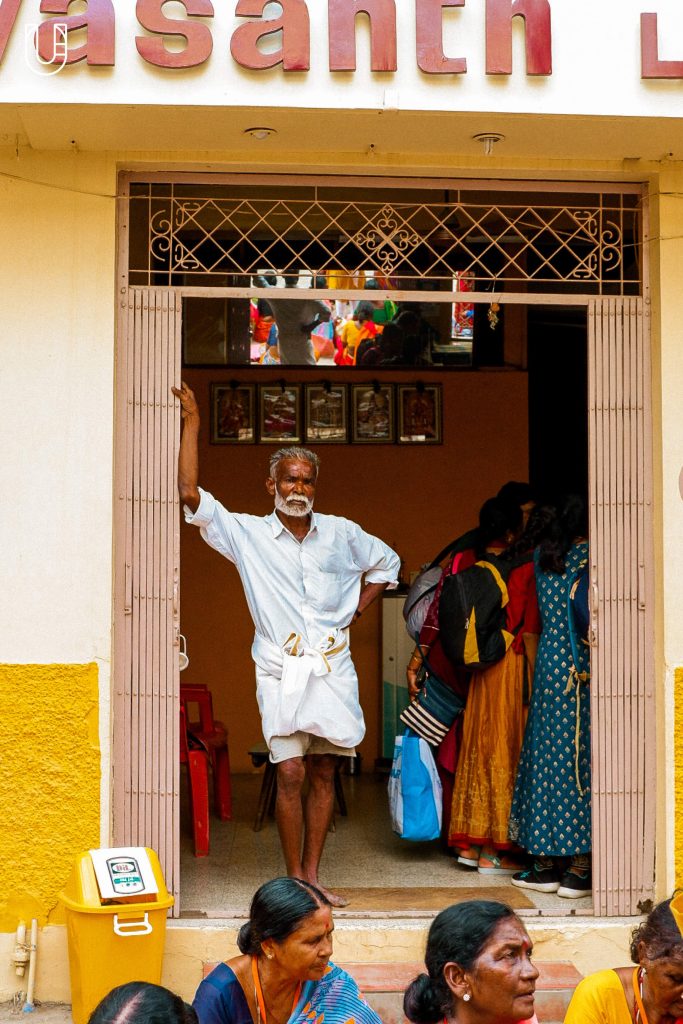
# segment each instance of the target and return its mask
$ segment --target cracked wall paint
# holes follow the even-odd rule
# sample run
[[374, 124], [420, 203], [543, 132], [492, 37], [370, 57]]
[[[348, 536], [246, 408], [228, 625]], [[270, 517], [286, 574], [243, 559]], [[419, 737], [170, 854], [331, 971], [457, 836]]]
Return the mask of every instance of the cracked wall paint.
[[683, 666], [675, 669], [674, 680], [674, 769], [675, 791], [675, 881], [676, 887], [683, 887]]
[[57, 899], [76, 855], [100, 843], [100, 755], [98, 733], [98, 673], [96, 664], [74, 665], [55, 664], [51, 665], [0, 665], [0, 821], [0, 861], [3, 865], [3, 878], [0, 890], [0, 931], [15, 931], [18, 920], [36, 917], [41, 925], [64, 921]]

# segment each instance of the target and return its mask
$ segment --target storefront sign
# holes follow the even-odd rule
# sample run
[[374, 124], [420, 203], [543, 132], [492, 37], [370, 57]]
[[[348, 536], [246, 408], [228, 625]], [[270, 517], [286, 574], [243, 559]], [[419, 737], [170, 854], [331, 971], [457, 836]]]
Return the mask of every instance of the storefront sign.
[[[304, 72], [310, 69], [312, 52], [309, 5], [313, 0], [278, 0], [280, 15], [265, 18], [270, 0], [236, 0], [234, 16], [250, 20], [236, 26], [230, 40], [230, 52], [235, 62], [243, 68], [256, 71], [282, 65], [284, 72]], [[114, 66], [116, 22], [113, 0], [88, 0], [85, 12], [69, 15], [70, 0], [40, 0], [39, 14], [52, 14], [35, 28], [36, 53], [42, 64], [72, 65], [84, 60], [89, 66]], [[138, 53], [147, 64], [166, 69], [194, 68], [205, 64], [211, 55], [214, 41], [209, 21], [215, 13], [211, 0], [181, 0], [187, 16], [181, 20], [164, 13], [166, 0], [136, 0], [136, 20], [146, 33], [134, 36]], [[510, 75], [512, 71], [512, 19], [520, 17], [525, 22], [526, 75], [551, 76], [552, 72], [551, 0], [477, 0], [485, 5], [486, 75]], [[356, 15], [367, 14], [370, 22], [371, 68], [375, 73], [397, 71], [397, 21], [396, 0], [327, 0], [329, 34], [328, 59], [330, 72], [352, 72], [356, 70]], [[417, 65], [422, 72], [434, 75], [467, 73], [466, 55], [450, 56], [443, 51], [443, 9], [464, 8], [467, 0], [414, 0]], [[683, 79], [683, 60], [660, 60], [657, 13], [642, 13], [641, 18], [641, 76], [647, 79]], [[24, 0], [0, 0], [0, 62], [3, 56]], [[280, 48], [267, 52], [259, 48], [261, 41], [280, 31]], [[69, 46], [69, 34], [85, 30], [86, 38], [80, 45]], [[181, 41], [181, 45], [169, 48], [168, 40]]]

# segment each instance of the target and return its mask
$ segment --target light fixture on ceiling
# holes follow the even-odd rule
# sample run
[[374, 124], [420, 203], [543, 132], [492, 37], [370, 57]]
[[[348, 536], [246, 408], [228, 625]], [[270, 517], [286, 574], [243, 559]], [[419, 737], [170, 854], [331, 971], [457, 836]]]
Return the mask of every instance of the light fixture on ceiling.
[[495, 144], [504, 141], [506, 137], [502, 134], [497, 132], [483, 132], [485, 133], [474, 134], [473, 140], [481, 143], [484, 147], [484, 155], [488, 157], [492, 155]]
[[254, 126], [256, 127], [250, 127], [243, 130], [243, 134], [248, 135], [257, 140], [262, 141], [278, 133], [277, 130], [271, 127]]

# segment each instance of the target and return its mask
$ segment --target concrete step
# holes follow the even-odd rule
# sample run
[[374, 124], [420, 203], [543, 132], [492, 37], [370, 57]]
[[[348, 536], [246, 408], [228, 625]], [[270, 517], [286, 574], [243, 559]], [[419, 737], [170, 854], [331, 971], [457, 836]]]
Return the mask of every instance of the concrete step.
[[[422, 962], [364, 963], [345, 963], [338, 964], [354, 977], [367, 1001], [380, 1017], [384, 1024], [406, 1024], [403, 1012], [403, 993], [411, 981], [425, 969]], [[573, 964], [567, 961], [545, 962], [534, 961], [540, 972], [536, 985], [535, 1005], [539, 1024], [562, 1024], [573, 991], [582, 977]], [[216, 964], [207, 964], [204, 968], [204, 975], [208, 974]]]
[[[424, 970], [424, 964], [418, 962], [406, 963], [393, 963], [361, 964], [347, 963], [340, 965], [354, 977], [368, 1002], [381, 1018], [384, 1024], [404, 1024], [403, 1008], [403, 993], [411, 981]], [[570, 962], [535, 962], [540, 972], [536, 987], [536, 1013], [540, 1024], [561, 1024], [574, 988], [583, 977]]]

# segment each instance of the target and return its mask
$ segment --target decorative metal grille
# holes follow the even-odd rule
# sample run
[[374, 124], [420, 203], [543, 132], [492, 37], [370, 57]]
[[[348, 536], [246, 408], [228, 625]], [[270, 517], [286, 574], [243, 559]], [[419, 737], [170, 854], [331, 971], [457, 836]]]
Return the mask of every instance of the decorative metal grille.
[[265, 273], [310, 275], [315, 286], [340, 287], [340, 277], [375, 276], [385, 288], [429, 287], [451, 287], [455, 274], [472, 274], [477, 286], [515, 287], [538, 292], [583, 292], [589, 294], [639, 294], [641, 282], [641, 236], [640, 197], [633, 193], [490, 193], [446, 193], [443, 202], [431, 197], [429, 202], [392, 201], [391, 189], [381, 191], [381, 200], [346, 198], [341, 187], [332, 198], [318, 196], [316, 189], [306, 189], [306, 198], [298, 198], [296, 188], [282, 186], [282, 197], [251, 195], [230, 195], [230, 186], [215, 186], [214, 194], [168, 183], [163, 186], [137, 184], [131, 198], [130, 284], [140, 285], [210, 285], [234, 287], [253, 286], [255, 276]]

